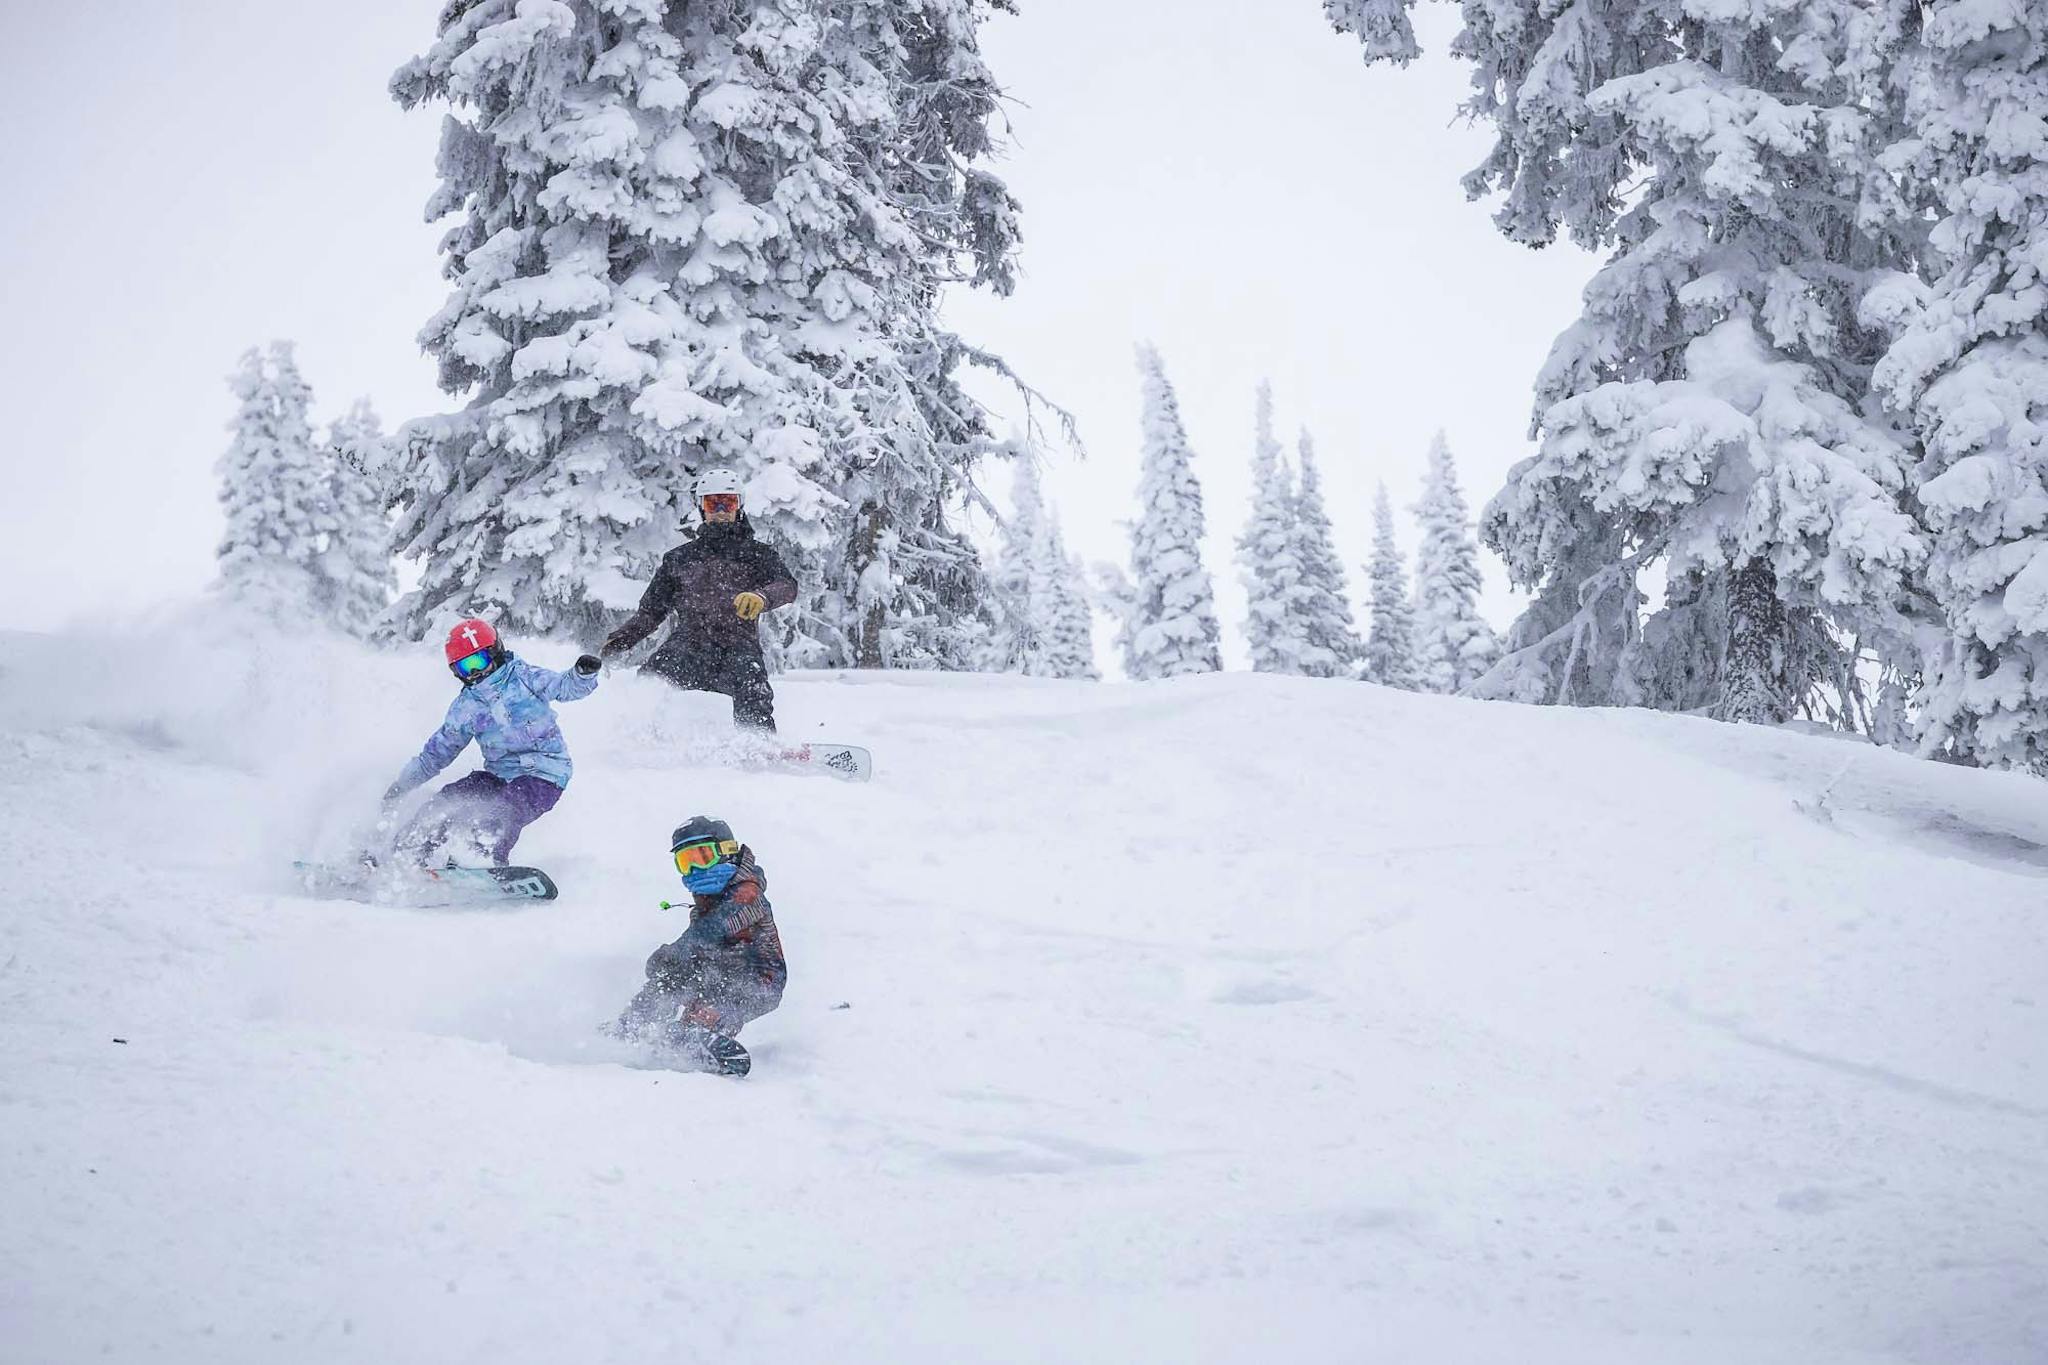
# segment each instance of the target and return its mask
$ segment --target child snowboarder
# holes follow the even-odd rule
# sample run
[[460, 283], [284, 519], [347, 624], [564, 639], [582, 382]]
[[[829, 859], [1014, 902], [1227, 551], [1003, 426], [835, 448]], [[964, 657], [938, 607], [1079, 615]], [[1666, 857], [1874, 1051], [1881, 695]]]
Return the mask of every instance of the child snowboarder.
[[461, 839], [469, 851], [503, 867], [524, 828], [556, 805], [569, 780], [573, 766], [551, 703], [583, 698], [596, 689], [601, 662], [593, 655], [580, 656], [571, 672], [554, 672], [516, 659], [487, 621], [471, 618], [455, 625], [443, 646], [448, 665], [462, 685], [440, 728], [405, 766], [383, 797], [386, 808], [443, 770], [474, 738], [483, 754], [484, 768], [444, 787], [423, 805], [394, 845], [402, 860], [428, 868], [452, 839]]
[[785, 959], [765, 887], [765, 875], [749, 848], [739, 844], [726, 821], [697, 815], [672, 834], [672, 857], [693, 897], [689, 926], [680, 938], [655, 950], [646, 963], [647, 982], [613, 1027], [618, 1036], [654, 1042], [675, 1049], [691, 1064], [741, 1076], [751, 1068], [750, 1056], [735, 1036], [744, 1024], [777, 1008], [787, 979]]

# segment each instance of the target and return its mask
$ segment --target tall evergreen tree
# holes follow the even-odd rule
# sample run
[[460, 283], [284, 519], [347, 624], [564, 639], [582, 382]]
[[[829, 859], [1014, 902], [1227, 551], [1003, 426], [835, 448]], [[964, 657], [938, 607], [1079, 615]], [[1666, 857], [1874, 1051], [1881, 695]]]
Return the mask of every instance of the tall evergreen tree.
[[216, 466], [227, 529], [217, 549], [221, 590], [240, 604], [274, 616], [324, 617], [327, 596], [322, 561], [339, 528], [328, 461], [315, 447], [309, 416], [312, 393], [298, 371], [291, 342], [275, 341], [266, 351], [248, 350], [229, 382], [239, 404], [229, 428], [233, 438]]
[[1220, 638], [1210, 577], [1201, 560], [1205, 523], [1202, 497], [1177, 400], [1156, 348], [1142, 344], [1136, 352], [1142, 392], [1142, 438], [1138, 517], [1131, 525], [1131, 575], [1119, 637], [1126, 673], [1135, 681], [1221, 670]]
[[1018, 456], [1009, 515], [1003, 521], [1001, 546], [991, 578], [997, 622], [986, 667], [1036, 676], [1070, 678], [1097, 678], [1093, 652], [1091, 610], [1078, 565], [1066, 554], [1057, 514], [1045, 499], [1034, 458]]
[[985, 413], [956, 383], [961, 363], [999, 364], [937, 325], [939, 288], [955, 279], [1007, 292], [1016, 237], [1014, 200], [976, 162], [986, 155], [999, 92], [976, 48], [984, 1], [764, 0], [479, 0], [445, 6], [436, 44], [394, 76], [393, 95], [407, 108], [438, 100], [450, 105], [430, 216], [462, 215], [443, 243], [452, 296], [421, 334], [449, 393], [472, 395], [463, 411], [409, 425], [400, 535], [426, 571], [406, 610], [415, 630], [450, 609], [492, 609], [515, 629], [594, 636], [639, 594], [639, 581], [669, 543], [693, 471], [722, 464], [744, 472], [751, 520], [790, 558], [804, 589], [795, 610], [776, 617], [782, 658], [803, 664], [952, 665], [964, 663], [985, 617], [986, 574], [957, 521], [974, 464], [995, 445]]
[[1939, 274], [1928, 291], [1904, 276], [1873, 292], [1865, 307], [1899, 331], [1876, 370], [1875, 388], [1925, 443], [1918, 498], [1933, 546], [1926, 583], [1948, 625], [1948, 638], [1931, 661], [1918, 719], [1923, 748], [1996, 765], [2048, 770], [2048, 284], [2048, 128], [2048, 11], [2041, 6], [1936, 0], [1924, 8], [1923, 59], [1901, 71], [1911, 129], [1894, 147], [1887, 164], [1930, 200], [1939, 220], [1931, 239]]
[[1458, 693], [1489, 670], [1499, 657], [1499, 640], [1477, 610], [1477, 598], [1482, 586], [1477, 545], [1455, 471], [1455, 461], [1441, 430], [1432, 439], [1423, 494], [1415, 510], [1421, 534], [1416, 556], [1415, 603], [1415, 648], [1419, 683], [1424, 689], [1442, 693]]
[[[1878, 342], [1857, 302], [1886, 264], [1910, 258], [1917, 229], [1873, 166], [1887, 135], [1884, 52], [1898, 30], [1893, 8], [1829, 0], [1703, 10], [1682, 0], [1515, 0], [1507, 6], [1468, 4], [1456, 51], [1476, 64], [1469, 113], [1498, 129], [1492, 154], [1465, 179], [1469, 193], [1502, 192], [1496, 223], [1513, 240], [1541, 246], [1562, 230], [1610, 255], [1586, 291], [1584, 315], [1560, 336], [1536, 385], [1538, 454], [1518, 465], [1483, 519], [1483, 534], [1547, 611], [1533, 629], [1515, 632], [1540, 654], [1506, 670], [1545, 699], [1636, 700], [1670, 707], [1705, 684], [1715, 714], [1734, 720], [1780, 720], [1809, 697], [1817, 674], [1850, 675], [1835, 639], [1903, 630], [1899, 608], [1924, 549], [1901, 505], [1914, 451], [1862, 403]], [[1675, 591], [1651, 651], [1633, 618], [1637, 573], [1660, 564]], [[1402, 5], [1372, 6], [1380, 30], [1368, 58], [1399, 60], [1412, 38]], [[1575, 688], [1574, 677], [1596, 659], [1615, 672]]]
[[1312, 677], [1354, 676], [1362, 660], [1364, 645], [1357, 635], [1344, 567], [1335, 545], [1334, 534], [1322, 492], [1312, 438], [1304, 428], [1298, 439], [1300, 470], [1293, 511], [1293, 527], [1304, 588], [1302, 630], [1305, 643], [1300, 671]]
[[1036, 462], [1029, 454], [1016, 457], [1009, 511], [1001, 521], [999, 545], [990, 576], [991, 602], [995, 622], [985, 667], [992, 671], [1032, 673], [1048, 628], [1040, 613], [1044, 605], [1041, 547], [1045, 539], [1046, 514]]
[[1057, 516], [1048, 515], [1040, 542], [1036, 574], [1043, 632], [1036, 670], [1041, 676], [1092, 681], [1100, 676], [1094, 653], [1092, 613], [1079, 563], [1066, 552]]
[[1306, 581], [1295, 521], [1297, 498], [1293, 473], [1287, 468], [1274, 429], [1271, 385], [1263, 381], [1258, 387], [1255, 414], [1255, 440], [1248, 517], [1237, 544], [1237, 560], [1246, 595], [1246, 636], [1254, 671], [1299, 674], [1308, 671], [1312, 648], [1307, 632], [1313, 590]]
[[1414, 651], [1414, 624], [1402, 555], [1396, 542], [1392, 508], [1384, 483], [1377, 486], [1375, 499], [1373, 553], [1368, 565], [1371, 606], [1370, 628], [1365, 648], [1364, 679], [1393, 687], [1415, 691], [1420, 685]]
[[379, 417], [367, 398], [361, 398], [329, 427], [326, 450], [337, 530], [321, 561], [329, 619], [349, 633], [366, 638], [383, 618], [397, 593], [388, 510], [389, 456]]

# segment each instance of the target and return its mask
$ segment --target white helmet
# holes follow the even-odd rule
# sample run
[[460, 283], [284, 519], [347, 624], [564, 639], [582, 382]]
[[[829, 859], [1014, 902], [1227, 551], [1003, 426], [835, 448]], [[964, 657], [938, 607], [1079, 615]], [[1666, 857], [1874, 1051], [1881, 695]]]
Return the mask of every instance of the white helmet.
[[693, 497], [699, 501], [707, 495], [718, 494], [740, 495], [744, 492], [739, 472], [727, 467], [715, 467], [703, 471], [696, 478], [693, 488]]

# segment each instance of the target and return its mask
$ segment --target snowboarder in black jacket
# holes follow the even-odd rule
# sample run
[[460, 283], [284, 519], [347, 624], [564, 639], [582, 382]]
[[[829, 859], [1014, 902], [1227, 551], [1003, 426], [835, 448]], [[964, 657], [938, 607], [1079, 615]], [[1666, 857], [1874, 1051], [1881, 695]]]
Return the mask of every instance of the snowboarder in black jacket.
[[683, 689], [722, 693], [732, 698], [736, 724], [773, 733], [774, 701], [756, 624], [762, 613], [793, 603], [798, 588], [793, 576], [773, 549], [759, 541], [743, 513], [740, 476], [730, 469], [711, 469], [699, 476], [693, 490], [705, 523], [693, 539], [667, 552], [633, 614], [606, 638], [601, 652], [608, 657], [633, 648], [673, 615], [677, 626], [641, 668]]
[[692, 1063], [733, 1074], [745, 1074], [751, 1062], [736, 1036], [744, 1024], [777, 1008], [788, 977], [780, 936], [765, 892], [766, 874], [724, 820], [697, 815], [676, 829], [672, 836], [672, 857], [693, 897], [688, 928], [680, 938], [655, 950], [646, 963], [646, 982], [612, 1028], [616, 1035], [674, 1049]]

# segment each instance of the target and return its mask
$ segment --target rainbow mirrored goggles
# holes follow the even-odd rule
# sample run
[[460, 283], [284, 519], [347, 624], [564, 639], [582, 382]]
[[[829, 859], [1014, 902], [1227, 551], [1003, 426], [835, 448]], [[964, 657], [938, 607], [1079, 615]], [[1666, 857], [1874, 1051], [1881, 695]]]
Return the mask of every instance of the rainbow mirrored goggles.
[[674, 850], [674, 858], [678, 872], [686, 875], [693, 870], [712, 867], [737, 854], [739, 846], [736, 840], [711, 840], [684, 845]]
[[489, 672], [494, 662], [495, 650], [488, 646], [455, 660], [451, 667], [458, 678], [469, 679], [480, 677]]

